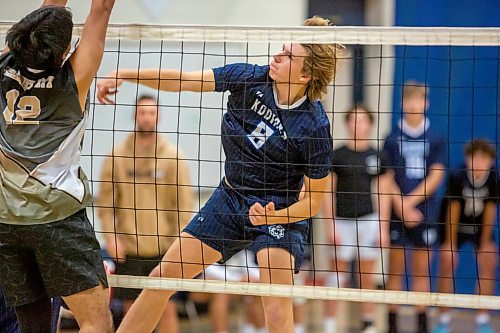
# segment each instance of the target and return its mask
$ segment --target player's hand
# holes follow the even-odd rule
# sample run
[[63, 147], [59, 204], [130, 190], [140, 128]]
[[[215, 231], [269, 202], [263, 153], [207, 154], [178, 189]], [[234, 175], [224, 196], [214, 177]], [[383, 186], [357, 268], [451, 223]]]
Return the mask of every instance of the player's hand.
[[275, 211], [275, 204], [272, 202], [268, 203], [265, 207], [261, 205], [261, 204], [257, 202], [251, 206], [249, 210], [249, 215], [250, 221], [254, 226], [265, 225], [267, 224], [267, 217], [270, 216], [274, 215]]
[[401, 218], [405, 225], [409, 228], [414, 228], [423, 221], [423, 215], [421, 211], [415, 207], [411, 200], [407, 197], [403, 197], [403, 201], [401, 207], [401, 212], [398, 212], [399, 217]]
[[126, 256], [125, 250], [121, 242], [117, 239], [114, 238], [106, 243], [106, 248], [111, 259], [112, 259], [116, 262], [121, 263], [125, 262]]
[[97, 97], [100, 103], [105, 104], [115, 104], [115, 101], [110, 97], [117, 94], [118, 88], [123, 84], [123, 79], [116, 78], [118, 73], [112, 72], [107, 74], [104, 78], [99, 79], [97, 82]]

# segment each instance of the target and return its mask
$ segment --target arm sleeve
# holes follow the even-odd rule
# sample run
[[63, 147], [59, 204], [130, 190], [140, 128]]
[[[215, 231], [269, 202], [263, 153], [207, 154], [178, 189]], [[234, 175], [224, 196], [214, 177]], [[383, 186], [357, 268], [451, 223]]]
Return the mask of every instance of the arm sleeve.
[[306, 176], [313, 179], [320, 179], [326, 177], [329, 173], [333, 163], [333, 147], [329, 123], [320, 126], [303, 140], [303, 149], [306, 166], [305, 171]]
[[215, 91], [219, 92], [228, 91], [232, 92], [233, 91], [244, 90], [247, 86], [258, 82], [263, 83], [268, 80], [268, 66], [261, 66], [239, 63], [235, 64], [231, 64], [216, 68], [213, 69], [215, 81]]

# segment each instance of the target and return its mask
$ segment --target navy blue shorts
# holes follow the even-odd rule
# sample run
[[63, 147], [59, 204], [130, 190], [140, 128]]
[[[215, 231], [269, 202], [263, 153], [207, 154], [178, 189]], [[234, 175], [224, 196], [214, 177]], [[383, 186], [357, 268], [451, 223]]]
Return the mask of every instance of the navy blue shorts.
[[421, 222], [415, 228], [408, 228], [401, 220], [392, 220], [390, 224], [390, 229], [391, 245], [401, 247], [407, 248], [426, 249], [434, 246], [439, 241], [438, 232], [438, 228], [436, 223]]
[[[245, 195], [227, 185], [224, 180], [219, 185], [200, 212], [196, 215], [186, 227], [184, 231], [199, 239], [204, 243], [222, 254], [221, 264], [225, 262], [241, 250], [248, 248], [255, 253], [264, 248], [284, 248], [295, 258], [295, 272], [298, 273], [304, 256], [304, 252], [309, 226], [309, 220], [288, 224], [253, 226], [250, 221], [248, 215], [249, 209], [255, 202], [259, 202], [264, 206], [269, 203], [253, 195]], [[277, 210], [284, 208], [289, 205], [285, 198], [272, 198]]]

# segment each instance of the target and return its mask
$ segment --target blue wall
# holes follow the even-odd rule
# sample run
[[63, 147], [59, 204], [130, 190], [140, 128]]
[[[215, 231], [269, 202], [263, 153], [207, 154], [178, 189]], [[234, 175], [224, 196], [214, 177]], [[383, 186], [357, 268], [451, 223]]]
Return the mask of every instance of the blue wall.
[[[429, 87], [429, 109], [428, 113], [432, 126], [439, 129], [448, 137], [449, 153], [449, 165], [453, 168], [459, 167], [463, 162], [462, 151], [463, 144], [473, 138], [486, 138], [495, 143], [499, 152], [500, 144], [500, 47], [415, 47], [397, 46], [396, 51], [394, 98], [393, 109], [393, 126], [401, 118], [401, 100], [402, 84], [407, 80], [413, 79], [426, 83]], [[396, 16], [395, 21], [397, 26], [453, 26], [500, 27], [500, 1], [496, 0], [433, 0], [396, 0]], [[458, 292], [473, 293], [476, 273], [475, 259], [470, 249], [464, 249], [460, 256], [460, 263], [456, 277]], [[435, 273], [438, 264], [436, 260], [433, 265]], [[496, 164], [500, 166], [500, 159]]]

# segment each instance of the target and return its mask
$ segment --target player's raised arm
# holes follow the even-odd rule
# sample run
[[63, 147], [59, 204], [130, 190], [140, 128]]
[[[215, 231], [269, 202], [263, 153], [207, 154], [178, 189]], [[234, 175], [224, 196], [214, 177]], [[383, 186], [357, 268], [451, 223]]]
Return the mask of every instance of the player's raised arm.
[[84, 109], [87, 94], [93, 80], [101, 63], [103, 55], [107, 28], [112, 9], [116, 0], [93, 0], [90, 11], [85, 23], [79, 45], [74, 53], [70, 58], [79, 92], [80, 103]]
[[202, 71], [192, 71], [188, 72], [172, 69], [164, 69], [160, 70], [156, 69], [122, 69], [108, 73], [105, 78], [98, 81], [98, 91], [97, 96], [99, 101], [104, 104], [114, 104], [110, 96], [116, 94], [123, 81], [136, 83], [158, 90], [173, 92], [183, 91], [204, 92], [210, 92], [215, 90], [215, 83], [214, 74], [211, 69]]

